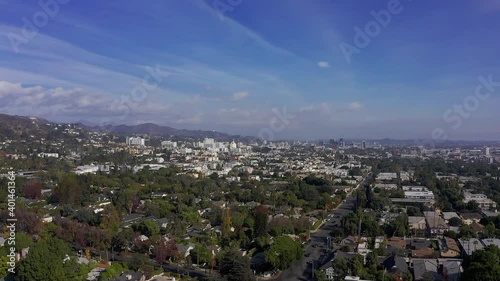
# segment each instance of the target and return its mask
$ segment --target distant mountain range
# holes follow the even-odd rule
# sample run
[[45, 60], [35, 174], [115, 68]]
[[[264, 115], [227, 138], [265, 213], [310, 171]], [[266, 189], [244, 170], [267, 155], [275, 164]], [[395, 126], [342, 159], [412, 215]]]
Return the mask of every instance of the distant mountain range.
[[430, 139], [394, 139], [387, 138], [383, 139], [348, 139], [344, 140], [348, 143], [351, 142], [357, 142], [366, 141], [371, 143], [375, 142], [382, 145], [389, 146], [399, 146], [397, 145], [406, 146], [414, 146], [418, 145], [429, 146], [443, 147], [470, 146], [488, 146], [499, 145], [500, 143], [499, 141], [494, 141], [472, 140], [454, 140], [438, 141], [434, 141]]
[[[196, 139], [211, 138], [221, 141], [256, 141], [257, 137], [235, 135], [214, 131], [194, 130], [178, 129], [167, 126], [163, 126], [151, 123], [136, 125], [113, 125], [99, 126], [83, 121], [79, 121], [76, 125], [87, 131], [96, 131], [107, 132], [115, 135], [124, 136], [143, 135], [169, 137], [190, 138]], [[26, 138], [32, 136], [39, 138], [57, 137], [61, 136], [49, 124], [59, 124], [51, 122], [42, 118], [0, 114], [0, 137], [15, 138]], [[435, 145], [440, 147], [453, 146], [471, 146], [498, 145], [499, 141], [475, 141], [449, 140], [442, 143], [436, 143], [428, 139], [415, 139], [403, 140], [384, 138], [386, 139], [364, 139], [368, 142], [376, 142], [382, 145], [390, 145], [388, 146], [401, 145], [405, 146], [412, 145]], [[346, 142], [358, 142], [363, 141], [363, 139], [345, 139]], [[324, 143], [328, 143], [327, 139]]]
[[[145, 135], [153, 136], [176, 137], [199, 139], [206, 138], [213, 138], [220, 141], [229, 141], [234, 139], [236, 141], [247, 141], [256, 140], [255, 137], [232, 135], [225, 133], [212, 131], [176, 129], [171, 127], [149, 123], [137, 125], [114, 125], [96, 126], [84, 121], [80, 121], [74, 125], [88, 131], [96, 131], [107, 132], [116, 135], [122, 136]], [[37, 117], [30, 117], [2, 114], [0, 114], [0, 136], [10, 138], [34, 136], [38, 138], [47, 138], [53, 131], [49, 124], [59, 124]]]
[[177, 129], [167, 126], [163, 126], [151, 123], [144, 123], [146, 124], [132, 125], [116, 125], [94, 126], [91, 127], [80, 124], [90, 130], [99, 131], [106, 131], [118, 135], [125, 135], [123, 136], [135, 135], [168, 136], [189, 137], [196, 138], [200, 138], [229, 139], [235, 137], [228, 134], [215, 131], [189, 130], [181, 129]]
[[48, 124], [52, 123], [42, 118], [24, 117], [4, 114], [0, 114], [0, 135], [9, 138], [9, 139], [26, 137], [33, 136], [40, 138], [46, 138], [51, 130], [51, 128]]

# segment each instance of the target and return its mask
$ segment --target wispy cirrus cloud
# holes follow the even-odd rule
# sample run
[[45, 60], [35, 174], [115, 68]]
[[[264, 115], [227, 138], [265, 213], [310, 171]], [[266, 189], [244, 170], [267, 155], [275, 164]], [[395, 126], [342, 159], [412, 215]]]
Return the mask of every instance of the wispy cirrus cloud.
[[325, 61], [321, 61], [317, 63], [318, 67], [323, 68], [329, 68], [330, 66], [329, 62]]
[[250, 94], [247, 92], [237, 92], [232, 95], [232, 99], [236, 101], [241, 100], [247, 98]]
[[348, 104], [347, 103], [346, 109], [352, 111], [363, 109], [365, 107], [364, 104], [363, 104], [359, 102], [353, 102]]
[[[296, 54], [286, 49], [276, 45], [270, 42], [262, 36], [260, 34], [230, 17], [225, 17], [223, 24], [225, 24], [233, 31], [246, 36], [251, 39], [264, 49], [268, 50], [277, 54], [299, 58]], [[203, 1], [195, 1], [198, 7], [203, 10], [211, 14], [215, 19], [219, 20], [219, 16], [216, 10]]]
[[327, 103], [324, 102], [319, 104], [313, 105], [304, 106], [299, 108], [299, 113], [314, 112], [321, 112], [323, 113], [330, 112], [332, 108], [332, 106], [328, 103]]

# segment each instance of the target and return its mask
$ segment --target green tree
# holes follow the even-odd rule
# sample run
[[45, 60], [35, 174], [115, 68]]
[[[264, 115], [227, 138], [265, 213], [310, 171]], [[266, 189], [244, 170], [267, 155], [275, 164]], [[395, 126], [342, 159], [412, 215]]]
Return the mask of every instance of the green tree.
[[328, 279], [325, 272], [322, 270], [315, 270], [314, 273], [314, 277], [316, 280], [317, 281], [328, 281]]
[[8, 264], [9, 260], [10, 261], [8, 257], [5, 255], [1, 255], [0, 258], [0, 278], [3, 278], [7, 276], [8, 274], [8, 270], [10, 267]]
[[251, 281], [255, 280], [252, 273], [250, 269], [250, 262], [248, 258], [241, 256], [237, 251], [232, 250], [222, 253], [219, 259], [219, 271], [222, 276], [228, 281]]
[[198, 264], [209, 263], [210, 260], [212, 256], [210, 249], [206, 246], [202, 244], [197, 244], [194, 249], [190, 250], [190, 254], [192, 261]]
[[254, 218], [254, 237], [260, 237], [267, 236], [268, 226], [268, 209], [262, 206], [257, 206], [259, 207], [256, 207], [253, 214]]
[[377, 266], [379, 265], [378, 256], [376, 252], [370, 252], [369, 254], [368, 252], [366, 266], [370, 273], [374, 275], [376, 274], [377, 270]]
[[228, 208], [224, 208], [222, 211], [222, 233], [224, 237], [228, 237], [230, 235], [231, 231], [231, 220], [230, 209]]
[[364, 277], [366, 274], [366, 270], [364, 266], [363, 258], [359, 255], [354, 255], [349, 261], [349, 265], [351, 273], [353, 276], [357, 276]]
[[150, 220], [145, 220], [147, 221], [143, 221], [140, 223], [132, 225], [133, 230], [139, 232], [144, 235], [150, 237], [161, 234], [160, 233], [160, 229], [159, 227], [154, 221]]
[[274, 267], [280, 270], [283, 270], [291, 266], [294, 261], [300, 259], [303, 254], [302, 246], [300, 241], [295, 241], [288, 236], [281, 236], [274, 239], [274, 241], [269, 249], [265, 251], [265, 257], [266, 261], [270, 263]]
[[461, 226], [462, 224], [462, 220], [460, 218], [456, 217], [452, 217], [448, 222], [449, 225], [452, 226]]
[[103, 281], [110, 280], [116, 278], [121, 275], [123, 271], [125, 271], [126, 268], [120, 263], [113, 263], [112, 265], [107, 268], [106, 269], [105, 271], [101, 273], [99, 277], [99, 281]]
[[405, 271], [404, 273], [403, 271], [402, 277], [403, 281], [413, 281], [413, 277], [411, 273], [409, 271]]
[[469, 225], [463, 225], [460, 230], [460, 237], [463, 238], [467, 238], [465, 239], [471, 238], [475, 238], [476, 236], [476, 234], [473, 228]]
[[[69, 247], [64, 241], [57, 238], [51, 238], [46, 241], [42, 241], [31, 248], [28, 256], [19, 263], [18, 274], [19, 281], [45, 280], [50, 281], [83, 280], [87, 279], [82, 276], [78, 266], [74, 259], [70, 259], [69, 256], [70, 251]], [[50, 260], [50, 264], [46, 263]]]
[[112, 205], [107, 205], [104, 209], [103, 215], [101, 221], [100, 226], [104, 229], [111, 233], [116, 233], [120, 227], [121, 223], [120, 217], [118, 212], [116, 208]]
[[470, 200], [472, 201], [469, 201], [466, 205], [467, 210], [474, 211], [478, 210], [479, 208], [479, 204], [474, 200]]
[[490, 281], [499, 280], [500, 272], [500, 249], [494, 245], [490, 245], [483, 249], [475, 251], [471, 256], [467, 257], [464, 261], [464, 272], [461, 280], [476, 281]]
[[349, 264], [347, 260], [342, 257], [340, 257], [333, 260], [332, 265], [335, 275], [338, 277], [337, 280], [344, 280], [345, 276], [349, 275]]
[[17, 252], [20, 252], [22, 249], [30, 247], [34, 244], [33, 241], [32, 237], [22, 232], [17, 232], [16, 235], [15, 239], [16, 243], [15, 247]]

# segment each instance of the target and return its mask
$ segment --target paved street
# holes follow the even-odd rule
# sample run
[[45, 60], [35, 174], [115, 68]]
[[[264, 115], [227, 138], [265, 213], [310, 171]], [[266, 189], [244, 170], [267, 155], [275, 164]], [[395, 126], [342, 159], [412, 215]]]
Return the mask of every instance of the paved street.
[[[316, 232], [311, 234], [311, 241], [305, 247], [304, 251], [305, 255], [302, 259], [295, 262], [289, 269], [284, 271], [279, 277], [273, 280], [280, 281], [299, 281], [313, 280], [312, 275], [312, 266], [314, 265], [315, 268], [319, 267], [318, 262], [321, 256], [326, 254], [327, 238], [332, 230], [337, 227], [341, 227], [341, 223], [342, 217], [352, 212], [352, 208], [354, 207], [354, 199], [351, 193], [334, 211], [330, 212], [333, 216], [333, 218], [328, 218], [328, 221], [323, 224]], [[358, 188], [364, 184], [364, 180], [356, 187]]]

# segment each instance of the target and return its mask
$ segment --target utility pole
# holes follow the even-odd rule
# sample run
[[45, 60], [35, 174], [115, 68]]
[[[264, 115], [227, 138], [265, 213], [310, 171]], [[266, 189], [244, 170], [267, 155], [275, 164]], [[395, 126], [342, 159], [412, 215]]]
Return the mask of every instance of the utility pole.
[[359, 242], [361, 237], [361, 225], [362, 221], [360, 217], [358, 228], [358, 241], [356, 242]]
[[312, 260], [311, 267], [312, 265], [311, 274], [311, 278], [314, 279], [314, 260]]

